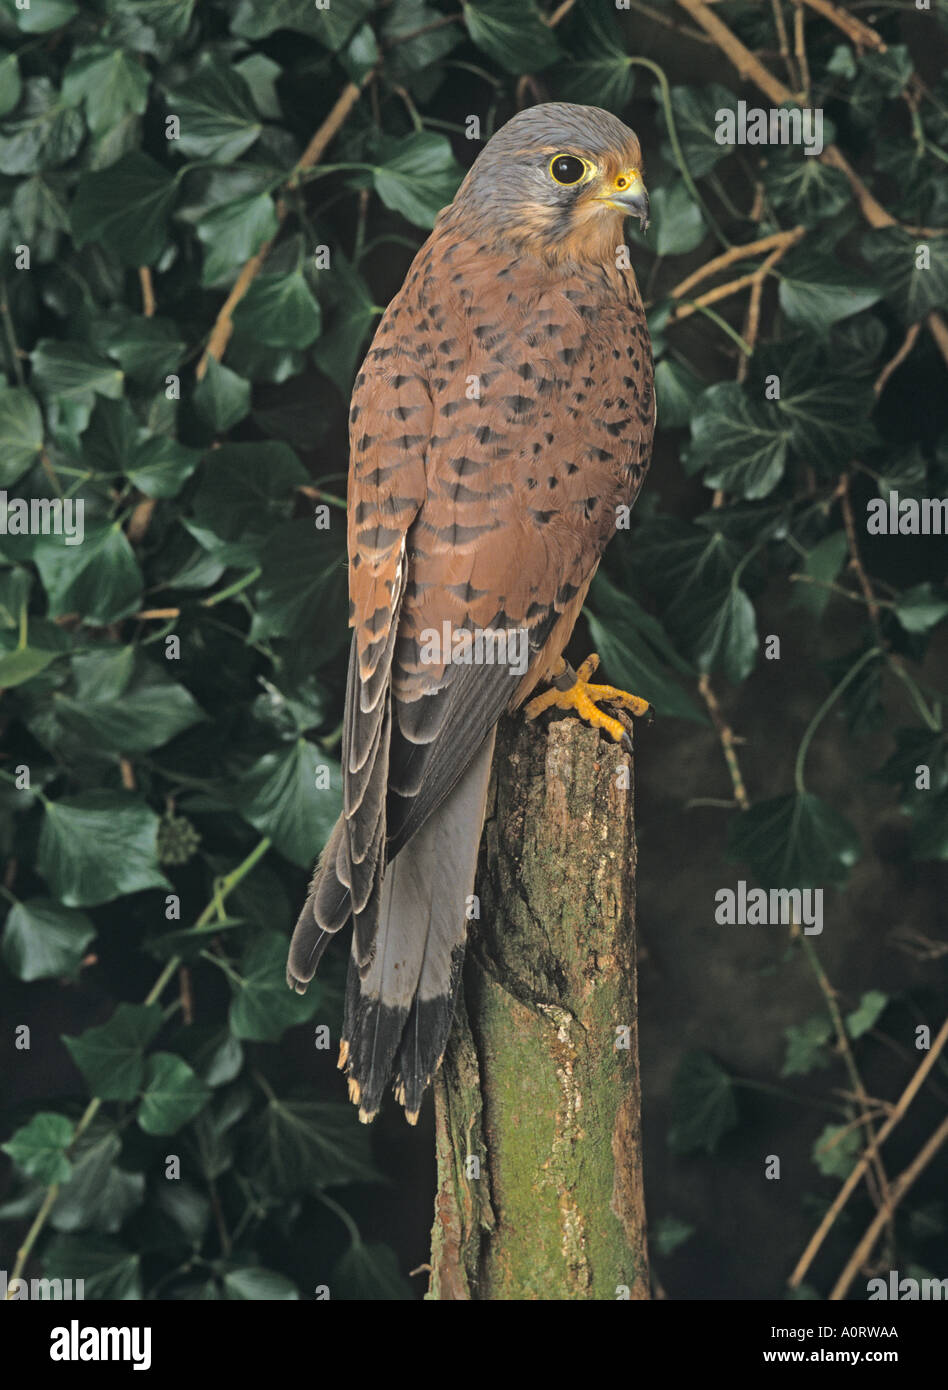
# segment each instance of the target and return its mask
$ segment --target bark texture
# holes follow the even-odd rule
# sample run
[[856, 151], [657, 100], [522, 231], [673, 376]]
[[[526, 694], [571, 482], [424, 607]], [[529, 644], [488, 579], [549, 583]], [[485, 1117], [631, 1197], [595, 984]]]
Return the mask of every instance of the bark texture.
[[429, 1293], [431, 1299], [540, 1300], [648, 1298], [637, 1037], [634, 915], [635, 849], [631, 757], [573, 717], [539, 728], [518, 717], [501, 722], [498, 736], [476, 882], [480, 915], [472, 925], [457, 1018], [435, 1089], [438, 1173]]

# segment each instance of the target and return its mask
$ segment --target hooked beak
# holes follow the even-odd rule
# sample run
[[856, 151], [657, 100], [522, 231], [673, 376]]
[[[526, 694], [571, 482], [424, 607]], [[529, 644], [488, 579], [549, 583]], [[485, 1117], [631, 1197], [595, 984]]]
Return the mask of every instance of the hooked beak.
[[649, 200], [644, 182], [638, 170], [630, 169], [622, 173], [617, 177], [611, 191], [600, 200], [625, 214], [638, 217], [641, 231], [645, 231], [649, 224]]

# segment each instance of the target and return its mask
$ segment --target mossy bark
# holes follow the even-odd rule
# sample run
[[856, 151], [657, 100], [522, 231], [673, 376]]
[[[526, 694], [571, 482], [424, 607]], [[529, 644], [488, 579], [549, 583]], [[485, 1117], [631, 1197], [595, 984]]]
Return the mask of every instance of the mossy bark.
[[634, 930], [635, 849], [631, 757], [573, 717], [540, 728], [520, 718], [503, 721], [498, 736], [476, 884], [481, 917], [473, 922], [457, 1018], [436, 1086], [438, 1180], [429, 1299], [643, 1299], [649, 1297], [642, 1176]]

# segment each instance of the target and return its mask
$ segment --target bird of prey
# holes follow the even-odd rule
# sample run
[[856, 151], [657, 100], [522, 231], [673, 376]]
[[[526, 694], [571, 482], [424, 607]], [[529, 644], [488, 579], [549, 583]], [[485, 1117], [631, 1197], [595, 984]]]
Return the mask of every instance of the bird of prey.
[[646, 701], [588, 681], [598, 657], [574, 672], [561, 657], [620, 511], [635, 500], [649, 463], [655, 416], [651, 346], [641, 298], [624, 243], [623, 219], [631, 213], [647, 226], [648, 206], [639, 140], [620, 120], [602, 109], [551, 102], [522, 111], [491, 137], [423, 246], [382, 319], [355, 384], [350, 415], [348, 533], [351, 645], [342, 739], [343, 811], [324, 849], [290, 944], [289, 985], [304, 992], [329, 941], [351, 920], [353, 929], [340, 1060], [363, 1122], [374, 1118], [389, 1080], [411, 1123], [444, 1051], [454, 1012], [497, 721], [523, 704], [541, 681], [554, 685], [526, 706], [528, 718], [552, 705], [573, 710], [618, 741], [627, 736], [621, 722], [596, 708], [597, 698], [645, 714]]

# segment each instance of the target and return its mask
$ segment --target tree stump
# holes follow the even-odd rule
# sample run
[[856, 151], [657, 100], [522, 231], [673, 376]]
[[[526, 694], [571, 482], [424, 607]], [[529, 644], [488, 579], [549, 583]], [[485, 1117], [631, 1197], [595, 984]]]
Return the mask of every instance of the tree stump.
[[643, 1190], [634, 921], [635, 851], [631, 756], [573, 717], [533, 726], [520, 715], [500, 723], [476, 881], [480, 915], [472, 925], [456, 1021], [435, 1090], [438, 1178], [428, 1299], [645, 1299], [649, 1297]]

